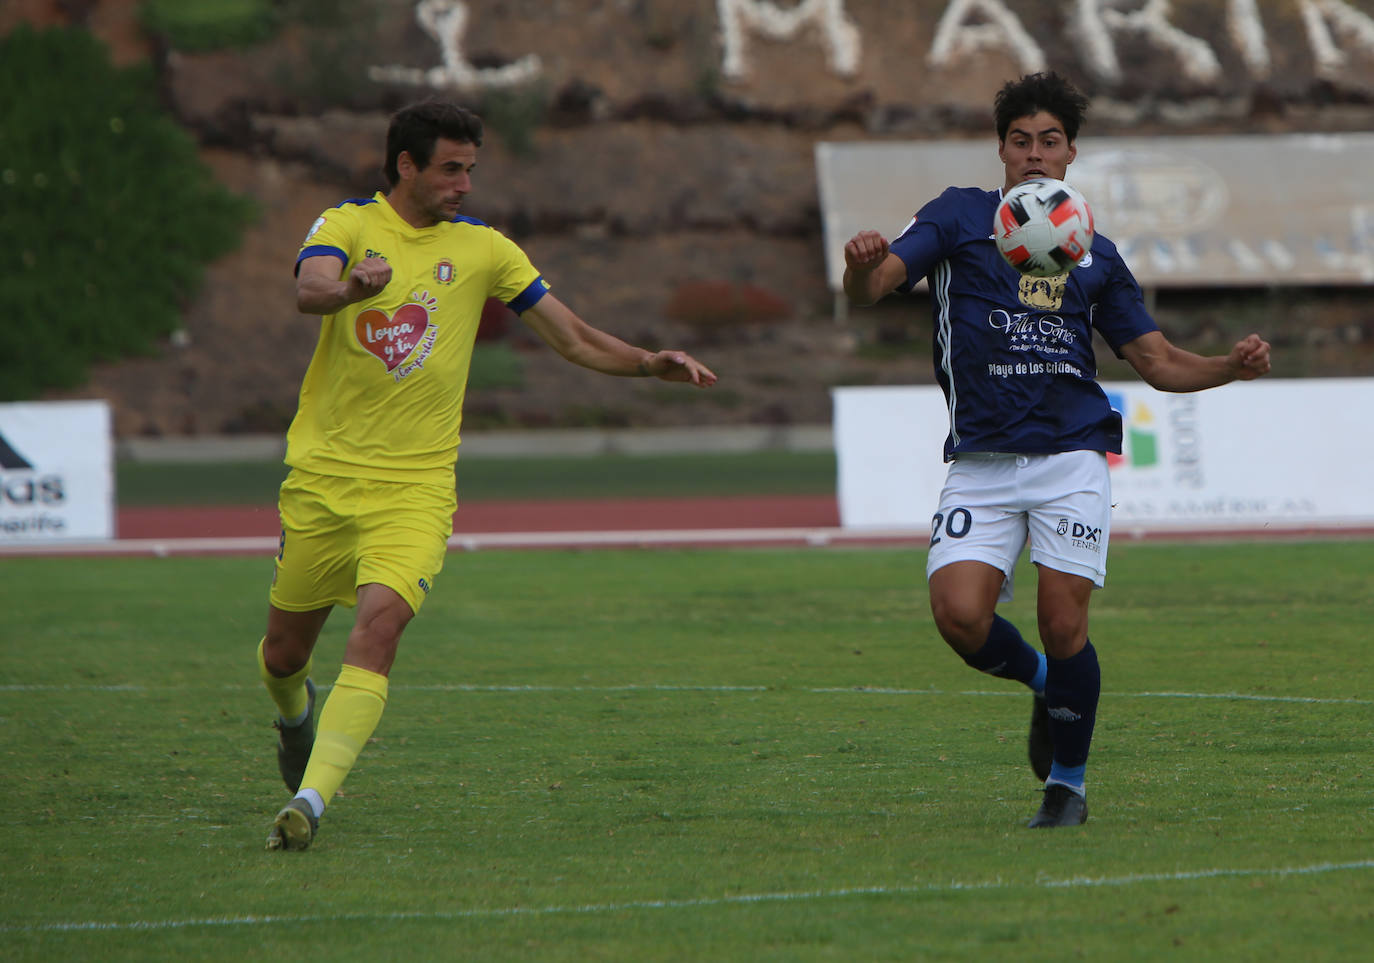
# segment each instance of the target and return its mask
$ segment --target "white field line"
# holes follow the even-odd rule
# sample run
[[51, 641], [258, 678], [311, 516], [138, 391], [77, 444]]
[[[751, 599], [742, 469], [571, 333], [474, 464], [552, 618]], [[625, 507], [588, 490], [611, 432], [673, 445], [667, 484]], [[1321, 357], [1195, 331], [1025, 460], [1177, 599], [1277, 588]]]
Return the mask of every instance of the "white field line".
[[[604, 531], [458, 533], [448, 538], [449, 551], [476, 551], [486, 549], [708, 546], [779, 544], [816, 547], [839, 545], [912, 544], [922, 546], [928, 542], [930, 530], [918, 527], [867, 528], [823, 527]], [[0, 558], [36, 556], [139, 556], [276, 554], [280, 538], [273, 536], [122, 539], [82, 541], [78, 540], [37, 542], [12, 541], [0, 542]], [[1374, 528], [1366, 526], [1284, 527], [1276, 525], [1261, 529], [1165, 529], [1120, 534], [1130, 540], [1166, 539], [1208, 541], [1324, 540], [1374, 537]]]
[[[502, 684], [466, 684], [458, 683], [406, 684], [390, 685], [390, 691], [440, 692], [506, 694], [537, 693], [543, 694], [678, 693], [764, 693], [828, 695], [878, 695], [901, 696], [1023, 698], [1026, 693], [1022, 689], [996, 690], [948, 690], [858, 686], [842, 687], [801, 687], [758, 685], [660, 684], [586, 685]], [[1374, 699], [1318, 697], [1238, 693], [1170, 692], [1123, 692], [1103, 691], [1103, 698], [1211, 700], [1320, 705], [1374, 706]], [[97, 692], [134, 693], [187, 691], [188, 686], [131, 685], [65, 684], [0, 684], [0, 693]], [[258, 691], [258, 685], [228, 684], [215, 687], [219, 691]], [[316, 688], [323, 693], [333, 687], [328, 683], [320, 683]]]
[[211, 928], [353, 922], [435, 922], [566, 915], [594, 915], [639, 911], [688, 910], [725, 906], [826, 901], [864, 897], [913, 897], [972, 891], [999, 891], [1120, 887], [1214, 879], [1306, 877], [1374, 869], [1374, 859], [1340, 863], [1324, 863], [1285, 867], [1222, 867], [1109, 877], [1041, 877], [1027, 881], [990, 880], [952, 881], [910, 885], [849, 887], [824, 890], [787, 891], [668, 900], [636, 900], [616, 903], [528, 906], [481, 907], [453, 910], [328, 914], [284, 914], [127, 921], [73, 921], [26, 925], [0, 924], [0, 932], [106, 932], [176, 930], [202, 927]]

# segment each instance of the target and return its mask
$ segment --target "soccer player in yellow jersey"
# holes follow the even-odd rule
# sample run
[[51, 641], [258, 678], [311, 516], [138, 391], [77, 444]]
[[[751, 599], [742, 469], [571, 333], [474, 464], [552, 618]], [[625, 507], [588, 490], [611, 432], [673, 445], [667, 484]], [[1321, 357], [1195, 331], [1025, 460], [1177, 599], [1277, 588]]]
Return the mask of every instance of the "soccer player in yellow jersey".
[[[377, 725], [387, 700], [388, 677], [403, 629], [419, 610], [442, 566], [456, 502], [454, 473], [463, 399], [481, 310], [488, 297], [500, 298], [567, 360], [605, 374], [650, 377], [708, 387], [717, 380], [710, 370], [680, 350], [643, 350], [589, 325], [555, 297], [519, 246], [480, 221], [460, 215], [482, 140], [481, 119], [457, 105], [431, 101], [404, 108], [390, 119], [384, 170], [390, 190], [328, 210], [313, 224], [296, 260], [298, 310], [323, 317], [319, 339], [302, 385], [298, 411], [289, 429], [286, 460], [291, 469], [280, 491], [281, 545], [271, 590], [267, 630], [257, 652], [261, 677], [278, 709], [279, 771], [294, 796], [277, 815], [267, 840], [268, 849], [306, 849], [316, 835], [319, 819]], [[311, 655], [327, 617], [338, 604], [357, 608], [336, 682], [315, 723]]]

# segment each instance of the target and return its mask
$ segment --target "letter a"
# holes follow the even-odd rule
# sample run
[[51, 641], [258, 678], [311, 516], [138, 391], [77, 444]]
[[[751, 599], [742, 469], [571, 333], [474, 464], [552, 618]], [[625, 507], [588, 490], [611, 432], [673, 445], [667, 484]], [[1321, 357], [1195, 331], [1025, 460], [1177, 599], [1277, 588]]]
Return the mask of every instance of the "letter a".
[[[950, 67], [956, 57], [983, 49], [1003, 50], [1015, 58], [1020, 69], [1027, 74], [1046, 69], [1046, 58], [1041, 48], [1024, 28], [1020, 20], [999, 0], [954, 0], [940, 19], [928, 58], [931, 65], [937, 67]], [[979, 24], [967, 23], [975, 14], [989, 22]]]

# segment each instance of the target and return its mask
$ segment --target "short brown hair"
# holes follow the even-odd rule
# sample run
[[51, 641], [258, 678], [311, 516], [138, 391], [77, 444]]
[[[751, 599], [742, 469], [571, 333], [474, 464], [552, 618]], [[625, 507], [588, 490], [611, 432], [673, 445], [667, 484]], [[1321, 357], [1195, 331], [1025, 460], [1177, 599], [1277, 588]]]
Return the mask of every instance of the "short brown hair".
[[389, 185], [393, 187], [399, 182], [398, 160], [400, 153], [407, 152], [419, 169], [424, 169], [432, 158], [437, 140], [441, 137], [457, 142], [481, 146], [483, 130], [481, 118], [472, 111], [447, 101], [429, 100], [403, 108], [391, 117], [387, 134], [384, 172]]

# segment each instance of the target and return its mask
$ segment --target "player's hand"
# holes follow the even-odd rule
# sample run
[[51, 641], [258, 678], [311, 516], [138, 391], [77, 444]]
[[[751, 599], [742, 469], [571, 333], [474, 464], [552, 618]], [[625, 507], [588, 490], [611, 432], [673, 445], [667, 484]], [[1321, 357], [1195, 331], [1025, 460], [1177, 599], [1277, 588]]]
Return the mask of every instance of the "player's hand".
[[1270, 344], [1262, 339], [1256, 334], [1250, 334], [1233, 347], [1228, 358], [1228, 365], [1234, 372], [1237, 380], [1252, 380], [1270, 372], [1271, 367], [1270, 360]]
[[346, 288], [350, 303], [355, 303], [372, 297], [380, 293], [390, 281], [392, 274], [392, 268], [386, 260], [378, 257], [367, 257], [354, 266], [350, 272], [346, 282]]
[[674, 382], [689, 382], [703, 388], [716, 384], [717, 376], [709, 369], [684, 352], [673, 350], [663, 350], [655, 353], [641, 363], [641, 370], [647, 375]]
[[853, 272], [870, 272], [885, 260], [889, 252], [889, 242], [877, 231], [866, 230], [858, 233], [845, 245], [844, 251], [846, 264]]

